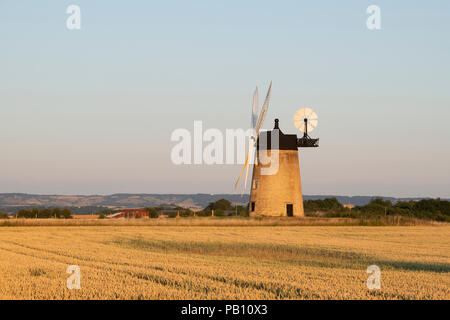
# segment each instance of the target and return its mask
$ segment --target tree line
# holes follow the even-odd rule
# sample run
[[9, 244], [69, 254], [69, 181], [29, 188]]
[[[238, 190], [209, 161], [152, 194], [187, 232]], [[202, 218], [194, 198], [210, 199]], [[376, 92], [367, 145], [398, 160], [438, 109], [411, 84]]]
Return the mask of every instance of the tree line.
[[[352, 209], [346, 208], [335, 198], [327, 198], [316, 200], [305, 200], [304, 203], [305, 214], [311, 216], [317, 215], [329, 217], [368, 218], [394, 216], [402, 216], [428, 220], [450, 222], [450, 201], [438, 199], [426, 199], [415, 201], [399, 201], [394, 203], [389, 200], [384, 200], [381, 198], [374, 198], [368, 204], [361, 206], [357, 206]], [[189, 209], [180, 207], [149, 207], [145, 208], [149, 213], [149, 218], [157, 218], [161, 215], [165, 215], [169, 218], [182, 217], [192, 217], [196, 216], [203, 217], [214, 216], [218, 217], [231, 216], [248, 216], [248, 206], [235, 206], [229, 201], [225, 199], [221, 199], [210, 203], [202, 210], [195, 212]], [[21, 209], [13, 216], [19, 218], [51, 218], [68, 219], [73, 218], [71, 208], [40, 208], [36, 207], [31, 209]], [[102, 208], [98, 213], [103, 219], [106, 215], [121, 211], [117, 209]], [[8, 213], [0, 211], [0, 219], [4, 219], [8, 218]]]
[[187, 208], [177, 207], [149, 207], [145, 208], [149, 213], [149, 218], [157, 218], [161, 215], [167, 215], [168, 218], [185, 217], [195, 217], [193, 216], [204, 217], [211, 216], [213, 215], [217, 217], [232, 216], [247, 216], [248, 211], [247, 207], [241, 206], [233, 206], [231, 202], [225, 199], [221, 199], [214, 202], [209, 203], [205, 208], [199, 211], [195, 212]]
[[374, 198], [367, 204], [363, 206], [357, 206], [352, 209], [345, 208], [335, 197], [321, 200], [308, 200], [304, 201], [304, 209], [307, 214], [322, 213], [326, 216], [331, 217], [347, 217], [358, 218], [388, 216], [404, 216], [428, 220], [432, 220], [446, 222], [450, 222], [450, 201], [442, 200], [440, 198], [434, 199], [426, 199], [415, 201], [398, 201], [394, 204], [392, 201], [379, 198]]
[[67, 219], [71, 219], [72, 217], [72, 213], [70, 209], [68, 208], [45, 208], [41, 209], [36, 207], [35, 208], [29, 209], [20, 209], [16, 215], [17, 218], [35, 218], [46, 219], [50, 218]]

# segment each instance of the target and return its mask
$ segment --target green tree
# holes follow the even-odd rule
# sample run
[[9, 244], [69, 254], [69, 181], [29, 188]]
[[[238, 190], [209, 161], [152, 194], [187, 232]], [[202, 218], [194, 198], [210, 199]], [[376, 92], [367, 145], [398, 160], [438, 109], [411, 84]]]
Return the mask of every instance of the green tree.
[[31, 218], [38, 218], [39, 216], [39, 209], [36, 207], [34, 207], [31, 211]]
[[214, 202], [209, 203], [205, 210], [219, 210], [217, 209], [226, 210], [232, 210], [233, 208], [233, 206], [230, 201], [229, 201], [225, 199], [221, 199]]
[[150, 208], [146, 208], [146, 209], [149, 213], [149, 217], [152, 218], [159, 218], [159, 216], [158, 212], [156, 208], [148, 207]]
[[209, 209], [203, 209], [205, 210], [198, 211], [196, 214], [196, 216], [203, 217], [211, 216], [212, 214], [211, 210]]
[[245, 206], [237, 206], [237, 215], [243, 217], [247, 217], [248, 215], [248, 206], [244, 207]]
[[60, 208], [54, 208], [52, 214], [53, 217], [60, 218], [62, 217], [62, 212]]
[[225, 213], [223, 209], [218, 209], [214, 210], [214, 216], [218, 217], [222, 217], [225, 216]]
[[21, 209], [17, 214], [17, 218], [31, 218], [31, 212], [27, 210], [23, 209]]
[[53, 211], [51, 209], [45, 208], [41, 210], [40, 210], [38, 214], [38, 218], [47, 218], [47, 219], [52, 217], [52, 213]]
[[182, 217], [190, 217], [194, 215], [193, 211], [192, 211], [189, 209], [181, 209], [179, 214], [181, 218]]
[[68, 208], [64, 208], [61, 213], [62, 215], [65, 219], [69, 219], [73, 218], [72, 215], [71, 210]]
[[343, 210], [343, 205], [336, 199], [338, 198], [327, 198], [325, 199], [309, 200], [305, 200], [304, 203], [304, 209], [307, 211], [316, 211], [331, 212], [331, 211], [335, 212], [341, 210]]
[[169, 212], [168, 214], [168, 218], [176, 218], [178, 216], [178, 212], [176, 211], [172, 212]]

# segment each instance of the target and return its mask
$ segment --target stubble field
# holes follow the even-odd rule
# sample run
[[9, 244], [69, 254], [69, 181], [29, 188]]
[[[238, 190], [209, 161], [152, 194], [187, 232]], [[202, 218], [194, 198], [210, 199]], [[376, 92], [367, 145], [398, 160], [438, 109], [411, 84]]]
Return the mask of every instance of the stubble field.
[[[0, 299], [450, 299], [450, 226], [392, 227], [324, 226], [135, 226], [21, 226], [0, 228]], [[69, 265], [78, 265], [81, 270], [81, 290], [69, 290], [66, 285], [67, 277], [66, 270]], [[365, 271], [370, 264], [381, 268], [381, 290], [369, 290], [365, 284], [369, 275]]]

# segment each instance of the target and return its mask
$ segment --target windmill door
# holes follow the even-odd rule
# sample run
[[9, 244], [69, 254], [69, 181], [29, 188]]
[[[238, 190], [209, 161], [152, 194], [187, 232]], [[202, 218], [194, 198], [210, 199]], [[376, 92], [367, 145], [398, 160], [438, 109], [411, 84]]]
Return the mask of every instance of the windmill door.
[[286, 212], [287, 216], [292, 217], [293, 215], [293, 204], [286, 204]]

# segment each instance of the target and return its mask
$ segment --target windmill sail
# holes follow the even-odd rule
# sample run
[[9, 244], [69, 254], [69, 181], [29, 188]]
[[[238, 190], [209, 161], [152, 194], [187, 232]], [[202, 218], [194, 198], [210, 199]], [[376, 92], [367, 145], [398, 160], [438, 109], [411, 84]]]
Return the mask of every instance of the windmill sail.
[[238, 179], [235, 185], [235, 189], [234, 192], [236, 193], [240, 183], [244, 171], [247, 166], [249, 157], [249, 153], [248, 152], [244, 163], [244, 164], [242, 168]]
[[256, 126], [258, 118], [258, 104], [259, 106], [258, 97], [258, 87], [256, 87], [255, 92], [254, 90], [252, 109], [251, 123], [251, 127], [253, 130]]
[[259, 133], [259, 131], [262, 125], [265, 118], [270, 101], [271, 95], [272, 85], [272, 81], [271, 81], [266, 97], [265, 101], [260, 113], [257, 124], [255, 128], [256, 133], [256, 137], [258, 137]]
[[258, 96], [258, 87], [256, 87], [255, 91], [254, 91], [252, 108], [251, 123], [251, 130], [252, 128], [251, 136], [249, 141], [248, 160], [247, 159], [246, 173], [244, 183], [244, 191], [246, 188], [248, 179], [249, 167], [252, 162], [249, 161], [254, 158], [253, 151], [254, 147], [257, 137], [255, 133], [255, 128], [257, 124], [258, 120], [259, 99]]
[[270, 102], [272, 86], [272, 80], [271, 82], [265, 100], [258, 118], [257, 117], [258, 93], [258, 89], [255, 90], [253, 97], [252, 114], [251, 123], [253, 131], [249, 143], [249, 150], [246, 156], [245, 162], [242, 168], [238, 179], [236, 183], [234, 192], [236, 193], [243, 175], [245, 169], [246, 171], [243, 192], [245, 191], [247, 184], [249, 168], [250, 163], [249, 160], [254, 158], [254, 151], [259, 132], [265, 118]]
[[[254, 158], [254, 150], [255, 140], [251, 139], [250, 139], [249, 143], [249, 147], [248, 156], [249, 160]], [[251, 163], [250, 161], [247, 161], [246, 172], [246, 174], [244, 182], [244, 186], [243, 191], [245, 190], [247, 186], [247, 182], [248, 178], [249, 167]]]

